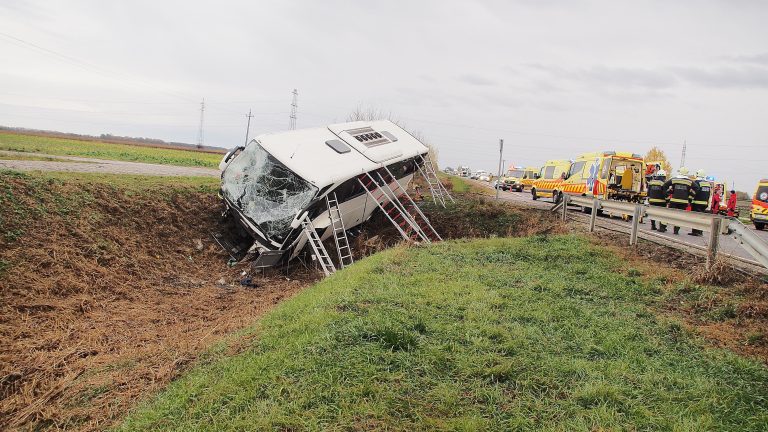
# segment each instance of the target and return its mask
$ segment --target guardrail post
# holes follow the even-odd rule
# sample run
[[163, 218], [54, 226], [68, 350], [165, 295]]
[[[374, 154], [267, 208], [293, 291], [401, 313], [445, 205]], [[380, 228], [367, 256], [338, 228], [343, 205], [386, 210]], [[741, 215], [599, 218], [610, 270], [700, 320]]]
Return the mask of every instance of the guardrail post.
[[591, 209], [590, 219], [589, 232], [593, 232], [595, 231], [595, 227], [598, 208], [599, 206], [599, 202], [597, 198], [594, 198], [593, 201]]
[[710, 235], [707, 257], [706, 264], [706, 269], [709, 270], [711, 269], [715, 262], [717, 253], [719, 248], [719, 243], [721, 224], [722, 218], [718, 217], [714, 217], [711, 222]]
[[641, 205], [635, 205], [633, 212], [632, 220], [632, 224], [630, 236], [630, 245], [632, 246], [637, 244], [637, 241], [639, 226], [641, 211]]
[[562, 210], [562, 221], [567, 221], [567, 211], [569, 196], [566, 194], [561, 194]]

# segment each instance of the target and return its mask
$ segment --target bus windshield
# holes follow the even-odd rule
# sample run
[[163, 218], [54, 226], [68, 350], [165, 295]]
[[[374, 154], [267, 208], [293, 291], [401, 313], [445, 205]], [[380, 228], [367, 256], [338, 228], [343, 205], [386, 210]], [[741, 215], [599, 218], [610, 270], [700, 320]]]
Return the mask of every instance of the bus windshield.
[[222, 194], [249, 219], [259, 227], [268, 239], [283, 242], [291, 230], [290, 224], [296, 215], [307, 206], [319, 190], [315, 186], [298, 176], [270, 154], [257, 142], [252, 142], [227, 166], [222, 176]]

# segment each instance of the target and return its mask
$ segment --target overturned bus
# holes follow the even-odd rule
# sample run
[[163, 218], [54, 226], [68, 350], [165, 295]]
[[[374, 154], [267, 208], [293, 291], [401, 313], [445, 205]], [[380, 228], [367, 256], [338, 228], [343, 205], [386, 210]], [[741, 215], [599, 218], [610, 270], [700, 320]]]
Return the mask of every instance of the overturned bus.
[[[336, 124], [323, 127], [260, 135], [245, 145], [227, 153], [221, 163], [222, 176], [221, 195], [229, 212], [253, 240], [247, 252], [256, 256], [254, 266], [267, 267], [283, 263], [297, 256], [308, 242], [317, 237], [321, 242], [334, 234], [336, 222], [343, 232], [368, 220], [377, 208], [384, 210], [389, 201], [397, 201], [396, 194], [402, 194], [417, 171], [432, 170], [427, 147], [394, 123], [385, 120]], [[336, 211], [334, 220], [330, 202]], [[402, 217], [414, 224], [407, 214]], [[395, 212], [389, 211], [391, 222]]]

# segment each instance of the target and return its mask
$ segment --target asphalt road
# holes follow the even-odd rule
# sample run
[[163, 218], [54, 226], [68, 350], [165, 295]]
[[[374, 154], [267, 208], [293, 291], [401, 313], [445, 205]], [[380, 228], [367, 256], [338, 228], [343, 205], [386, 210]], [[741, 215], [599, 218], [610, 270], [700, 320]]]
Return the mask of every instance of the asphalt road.
[[[663, 236], [671, 242], [702, 247], [707, 247], [709, 242], [709, 234], [705, 232], [701, 238], [688, 235], [690, 229], [681, 227], [680, 234], [674, 236], [672, 227], [668, 227], [668, 231], [664, 233], [651, 230], [650, 220], [646, 218], [639, 226], [640, 233], [649, 233]], [[534, 202], [529, 191], [519, 192], [499, 191], [499, 199], [517, 205], [533, 208], [546, 209], [551, 209], [554, 204], [549, 198], [540, 198]], [[749, 253], [730, 236], [721, 235], [719, 251], [751, 260], [755, 260]], [[608, 222], [627, 228], [631, 227], [631, 222], [614, 217], [601, 216], [599, 220]], [[768, 243], [768, 231], [758, 231], [751, 225], [747, 225], [764, 240]], [[470, 180], [478, 184], [493, 190], [489, 183]], [[581, 206], [570, 206], [568, 211], [581, 212]]]
[[217, 169], [197, 167], [189, 167], [144, 163], [108, 160], [68, 156], [64, 156], [6, 151], [0, 151], [0, 153], [8, 157], [27, 157], [31, 156], [57, 159], [57, 161], [17, 160], [0, 159], [0, 168], [28, 171], [84, 172], [89, 173], [122, 174], [160, 176], [193, 176], [220, 177], [220, 171]]

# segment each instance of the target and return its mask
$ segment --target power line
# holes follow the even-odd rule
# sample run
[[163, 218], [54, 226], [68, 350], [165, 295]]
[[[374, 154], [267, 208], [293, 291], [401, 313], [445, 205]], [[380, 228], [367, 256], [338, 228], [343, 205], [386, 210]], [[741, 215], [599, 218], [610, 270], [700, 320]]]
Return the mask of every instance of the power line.
[[189, 101], [193, 101], [190, 97], [159, 89], [154, 85], [141, 79], [123, 73], [110, 70], [94, 64], [33, 43], [0, 31], [0, 37], [3, 37], [18, 46], [24, 47], [40, 53], [47, 54], [67, 63], [101, 75], [108, 78], [116, 79], [133, 86], [137, 83], [161, 93]]
[[297, 103], [298, 95], [297, 89], [293, 89], [292, 95], [293, 94], [291, 106], [291, 110], [289, 118], [289, 127], [292, 131], [296, 129], [296, 122], [298, 102]]
[[249, 111], [247, 115], [246, 114], [247, 120], [247, 128], [246, 132], [245, 145], [249, 144], [248, 143], [249, 134], [250, 128], [250, 124], [251, 118], [254, 116], [251, 114], [251, 110], [249, 108]]
[[680, 164], [680, 168], [682, 168], [684, 165], [685, 167], [686, 150], [687, 142], [685, 139], [682, 147], [682, 151]]
[[204, 131], [203, 127], [204, 117], [205, 104], [205, 100], [203, 99], [200, 105], [201, 105], [200, 110], [200, 119], [198, 139], [197, 144], [198, 148], [202, 148], [204, 144]]

